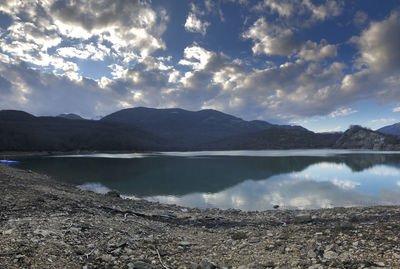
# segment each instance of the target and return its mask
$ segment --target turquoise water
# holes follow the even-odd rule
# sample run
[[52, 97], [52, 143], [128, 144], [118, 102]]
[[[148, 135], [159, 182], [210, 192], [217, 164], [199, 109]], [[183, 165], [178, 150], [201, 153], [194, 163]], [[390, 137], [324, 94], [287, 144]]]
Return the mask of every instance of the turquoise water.
[[149, 200], [203, 208], [207, 207], [234, 208], [246, 210], [257, 210], [270, 209], [275, 205], [285, 208], [326, 208], [340, 206], [400, 205], [400, 152], [383, 152], [340, 150], [274, 150], [272, 151], [227, 151], [109, 154], [76, 155], [22, 158], [20, 167], [47, 174], [57, 179], [77, 185], [83, 189], [104, 193], [111, 189], [116, 189], [125, 196], [133, 199], [142, 198]]

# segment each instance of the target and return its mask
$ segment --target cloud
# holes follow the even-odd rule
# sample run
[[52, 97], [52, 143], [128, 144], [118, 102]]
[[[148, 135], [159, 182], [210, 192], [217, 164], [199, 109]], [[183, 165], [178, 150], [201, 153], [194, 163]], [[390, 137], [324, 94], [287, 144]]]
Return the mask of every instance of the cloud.
[[350, 115], [355, 113], [359, 111], [353, 109], [349, 107], [341, 107], [337, 109], [329, 114], [329, 115], [331, 118], [335, 118], [337, 117]]
[[302, 3], [304, 5], [312, 12], [311, 19], [312, 20], [319, 21], [323, 21], [329, 18], [340, 15], [342, 13], [342, 9], [343, 3], [339, 1], [327, 1], [324, 3], [320, 5], [315, 5], [310, 1], [312, 0], [303, 0]]
[[277, 13], [284, 21], [287, 25], [307, 27], [319, 21], [324, 21], [333, 17], [338, 16], [342, 13], [343, 9], [343, 1], [324, 1], [318, 5], [313, 4], [313, 2], [309, 0], [265, 0], [260, 2], [253, 7], [253, 9], [259, 12], [265, 12], [266, 9], [271, 14]]
[[358, 10], [354, 16], [353, 21], [353, 22], [357, 27], [361, 27], [365, 24], [368, 19], [368, 14], [363, 11], [359, 10], [359, 12]]
[[204, 37], [206, 34], [207, 29], [210, 24], [209, 22], [205, 21], [203, 22], [199, 19], [197, 17], [194, 13], [191, 12], [189, 13], [184, 26], [187, 32], [201, 33]]
[[374, 124], [386, 124], [391, 123], [396, 121], [396, 119], [394, 118], [382, 118], [378, 119], [370, 120], [369, 123]]
[[333, 58], [337, 56], [337, 45], [327, 44], [326, 40], [322, 39], [324, 40], [321, 40], [320, 44], [310, 41], [305, 42], [297, 55], [298, 57], [303, 59], [307, 61], [320, 61], [326, 58]]
[[349, 180], [342, 180], [335, 178], [332, 181], [333, 184], [345, 190], [351, 190], [361, 185], [361, 183]]
[[[37, 65], [42, 65], [41, 58], [50, 59], [56, 57], [101, 60], [108, 55], [128, 61], [138, 56], [145, 57], [160, 49], [165, 49], [165, 45], [161, 37], [165, 30], [168, 17], [165, 10], [160, 8], [156, 12], [144, 1], [125, 1], [121, 0], [111, 1], [102, 0], [98, 1], [93, 0], [85, 1], [51, 0], [47, 1], [24, 1], [23, 4], [11, 1], [1, 5], [1, 11], [11, 16], [13, 20], [8, 29], [8, 33], [0, 39], [2, 51], [17, 59]], [[50, 49], [61, 44], [61, 42], [72, 45], [57, 49], [58, 56], [54, 55]]]
[[273, 55], [288, 56], [294, 53], [298, 49], [300, 45], [299, 41], [295, 37], [293, 31], [289, 29], [285, 29], [279, 26], [270, 24], [263, 18], [259, 18], [247, 31], [242, 34], [243, 38], [252, 40], [254, 44], [252, 50], [254, 54], [260, 54]]
[[400, 101], [400, 95], [398, 90], [400, 69], [400, 35], [400, 14], [399, 10], [394, 10], [389, 17], [381, 21], [373, 22], [362, 32], [360, 36], [355, 36], [350, 39], [357, 47], [359, 51], [359, 55], [355, 62], [354, 66], [355, 72], [347, 75], [343, 78], [341, 87], [343, 91], [355, 96], [359, 99], [364, 98], [376, 98], [380, 104], [389, 104]]
[[396, 112], [400, 112], [400, 106], [393, 108], [393, 110], [391, 111]]
[[261, 2], [254, 7], [254, 9], [261, 11], [265, 9], [266, 8], [270, 8], [271, 12], [275, 12], [279, 14], [280, 16], [284, 16], [286, 17], [291, 16], [294, 10], [294, 1], [291, 2], [287, 1], [266, 0], [262, 2]]
[[400, 39], [400, 11], [396, 10], [385, 20], [378, 22], [371, 23], [368, 29], [363, 31], [360, 37], [356, 37], [353, 39], [360, 51], [360, 56], [357, 60], [359, 65], [368, 67], [371, 71], [378, 72], [385, 72], [391, 70], [400, 70], [400, 53], [399, 49]]
[[110, 55], [110, 49], [105, 46], [101, 44], [97, 44], [97, 46], [96, 46], [92, 43], [88, 44], [84, 45], [86, 46], [79, 45], [80, 49], [73, 47], [62, 47], [57, 49], [56, 51], [58, 55], [64, 58], [91, 59], [97, 61], [104, 60], [104, 57]]

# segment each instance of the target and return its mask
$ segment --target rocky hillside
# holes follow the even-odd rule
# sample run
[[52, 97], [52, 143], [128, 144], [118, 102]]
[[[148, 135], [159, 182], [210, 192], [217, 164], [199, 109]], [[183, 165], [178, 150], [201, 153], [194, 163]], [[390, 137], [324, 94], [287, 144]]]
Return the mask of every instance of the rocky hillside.
[[400, 150], [400, 140], [395, 136], [383, 134], [379, 132], [373, 131], [369, 129], [364, 128], [360, 126], [354, 125], [349, 128], [336, 142], [334, 145], [334, 148], [352, 149], [360, 149], [383, 150]]

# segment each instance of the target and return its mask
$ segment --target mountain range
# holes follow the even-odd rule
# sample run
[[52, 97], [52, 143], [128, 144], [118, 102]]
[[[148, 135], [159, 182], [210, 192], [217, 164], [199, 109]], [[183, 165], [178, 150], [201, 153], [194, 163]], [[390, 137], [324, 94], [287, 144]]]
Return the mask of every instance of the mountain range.
[[395, 124], [383, 127], [377, 130], [379, 132], [386, 134], [395, 135], [400, 136], [400, 123], [397, 123]]
[[0, 110], [0, 151], [102, 151], [146, 151], [229, 150], [262, 149], [339, 148], [392, 149], [400, 148], [400, 140], [395, 136], [369, 130], [358, 126], [354, 126], [344, 133], [315, 133], [300, 126], [278, 125], [258, 120], [248, 121], [214, 110], [189, 111], [177, 108], [173, 109], [159, 109], [139, 107], [121, 110], [106, 116], [99, 120], [86, 120], [75, 114], [63, 114], [56, 117], [36, 117], [26, 112], [13, 110]]

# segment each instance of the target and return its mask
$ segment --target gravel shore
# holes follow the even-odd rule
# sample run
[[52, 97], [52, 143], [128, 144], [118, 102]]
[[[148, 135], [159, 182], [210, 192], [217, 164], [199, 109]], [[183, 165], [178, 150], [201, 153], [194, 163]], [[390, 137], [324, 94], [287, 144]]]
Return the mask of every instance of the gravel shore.
[[44, 175], [0, 164], [0, 268], [216, 268], [400, 268], [400, 206], [387, 207], [341, 208], [301, 211], [293, 210], [281, 210], [256, 212], [210, 209], [203, 210], [121, 198], [114, 192], [104, 195], [83, 191], [71, 185], [58, 182]]

